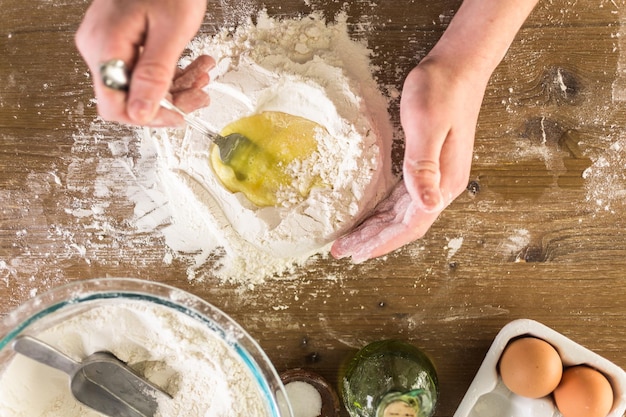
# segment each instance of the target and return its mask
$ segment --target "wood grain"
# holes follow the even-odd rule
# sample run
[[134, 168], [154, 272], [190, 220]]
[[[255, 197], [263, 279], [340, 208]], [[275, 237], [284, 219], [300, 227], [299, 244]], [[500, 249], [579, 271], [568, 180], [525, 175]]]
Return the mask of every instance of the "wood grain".
[[[330, 259], [314, 259], [290, 278], [277, 279], [247, 291], [208, 278], [203, 282], [188, 281], [185, 261], [163, 262], [166, 249], [161, 237], [133, 232], [128, 222], [134, 207], [124, 194], [124, 183], [112, 184], [109, 196], [97, 196], [95, 180], [103, 167], [123, 176], [123, 168], [112, 164], [110, 143], [132, 134], [127, 128], [92, 123], [96, 116], [88, 72], [73, 45], [73, 35], [89, 2], [81, 0], [31, 1], [3, 0], [0, 30], [0, 315], [37, 293], [72, 280], [108, 276], [130, 276], [168, 283], [199, 295], [231, 315], [257, 339], [279, 370], [301, 367], [316, 371], [334, 383], [340, 363], [352, 350], [376, 339], [396, 337], [410, 340], [433, 355], [440, 375], [442, 397], [436, 416], [452, 416], [498, 330], [510, 320], [524, 317], [538, 320], [626, 368], [626, 281], [622, 270], [626, 265], [626, 178], [624, 172], [626, 111], [618, 98], [623, 91], [621, 41], [626, 4], [623, 0], [543, 1], [533, 13], [489, 83], [479, 121], [470, 188], [443, 213], [425, 238], [381, 259], [358, 265]], [[382, 88], [401, 89], [403, 77], [436, 42], [461, 2], [416, 0], [339, 2], [333, 1], [286, 2], [267, 0], [268, 13], [290, 16], [311, 11], [307, 3], [331, 16], [346, 8], [354, 37], [367, 41], [381, 70], [377, 75]], [[202, 32], [213, 33], [250, 2], [212, 2]], [[88, 211], [97, 205], [107, 216], [75, 216], [82, 210]], [[129, 156], [138, 155], [136, 144], [130, 141]], [[395, 158], [401, 157], [401, 144], [397, 145]], [[397, 120], [397, 102], [391, 107]]]

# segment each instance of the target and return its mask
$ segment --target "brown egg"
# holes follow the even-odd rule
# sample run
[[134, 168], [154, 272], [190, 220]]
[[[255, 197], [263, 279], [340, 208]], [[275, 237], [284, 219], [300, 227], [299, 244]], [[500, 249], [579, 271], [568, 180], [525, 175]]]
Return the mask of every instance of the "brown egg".
[[580, 365], [568, 368], [564, 372], [560, 383], [554, 392], [554, 398], [558, 409], [564, 417], [606, 417], [612, 408], [613, 402], [613, 392], [610, 384], [606, 377], [598, 371], [585, 365]]
[[524, 337], [510, 342], [501, 356], [499, 363], [500, 375], [505, 385], [515, 394], [530, 398], [539, 398], [549, 395], [558, 385], [562, 375], [563, 367], [560, 356], [554, 347], [545, 341], [534, 337]]

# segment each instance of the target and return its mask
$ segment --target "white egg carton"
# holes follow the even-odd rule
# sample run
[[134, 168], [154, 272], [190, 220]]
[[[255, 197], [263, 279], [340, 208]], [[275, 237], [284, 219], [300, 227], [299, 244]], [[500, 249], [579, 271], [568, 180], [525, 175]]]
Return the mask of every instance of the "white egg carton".
[[497, 366], [500, 356], [510, 340], [519, 336], [528, 335], [543, 339], [555, 347], [562, 359], [564, 366], [571, 366], [581, 364], [586, 364], [602, 372], [609, 380], [613, 389], [614, 397], [613, 407], [607, 417], [622, 417], [626, 409], [626, 372], [615, 364], [576, 343], [550, 328], [536, 321], [525, 319], [520, 319], [509, 323], [498, 333], [474, 379], [455, 413], [453, 417], [557, 417], [561, 416], [555, 406], [551, 396], [539, 399], [531, 399], [522, 397], [512, 393], [502, 382], [497, 370]]

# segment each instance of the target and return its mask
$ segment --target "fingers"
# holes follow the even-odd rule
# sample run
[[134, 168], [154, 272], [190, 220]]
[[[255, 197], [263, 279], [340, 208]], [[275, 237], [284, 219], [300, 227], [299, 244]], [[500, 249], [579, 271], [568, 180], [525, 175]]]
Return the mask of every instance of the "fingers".
[[208, 72], [215, 67], [215, 60], [211, 57], [207, 55], [201, 55], [182, 70], [178, 70], [171, 89], [169, 90], [173, 94], [185, 90], [195, 88], [204, 88], [210, 81]]
[[[209, 82], [209, 77], [208, 72], [215, 64], [214, 58], [207, 56], [200, 56], [186, 67], [183, 69], [177, 68], [172, 87], [168, 96], [169, 100], [176, 106], [184, 112], [189, 113], [198, 109], [209, 105], [210, 101], [210, 97], [203, 89]], [[160, 127], [175, 126], [182, 127], [185, 123], [183, 117], [176, 112], [170, 111], [160, 107], [157, 114], [151, 121], [150, 125], [154, 127]]]
[[[158, 125], [169, 118], [159, 106], [159, 102], [167, 93], [172, 84], [172, 80], [180, 54], [199, 27], [204, 15], [207, 3], [203, 0], [127, 0], [123, 1], [105, 0], [94, 0], [87, 12], [76, 35], [76, 44], [92, 73], [99, 114], [105, 119], [125, 123]], [[112, 59], [122, 59], [132, 72], [128, 94], [106, 88], [100, 80], [99, 65]], [[203, 80], [185, 82], [191, 86], [208, 82], [205, 75]]]
[[[187, 113], [206, 106], [211, 102], [208, 94], [202, 89], [209, 83], [209, 78], [208, 71], [214, 67], [215, 63], [214, 58], [207, 56], [200, 56], [183, 69], [177, 68], [175, 72], [176, 73], [169, 96], [169, 100], [176, 106], [183, 111]], [[182, 127], [185, 123], [183, 118], [180, 114], [160, 108], [157, 114], [150, 123], [150, 125], [156, 127], [177, 126]]]
[[[405, 157], [403, 169], [404, 178], [408, 188], [413, 198], [425, 212], [432, 213], [439, 212], [445, 208], [446, 202], [441, 187], [441, 174], [439, 164], [433, 160], [423, 159], [414, 160]], [[427, 156], [419, 155], [411, 155], [411, 157], [422, 158]]]
[[403, 246], [423, 236], [438, 216], [438, 213], [426, 213], [419, 208], [408, 193], [404, 182], [400, 182], [394, 189], [389, 197], [378, 205], [372, 215], [353, 231], [335, 241], [331, 248], [331, 255], [336, 258], [351, 257], [354, 263], [359, 263], [386, 254]]
[[185, 112], [188, 113], [200, 108], [207, 106], [209, 104], [210, 100], [209, 96], [204, 91], [197, 89], [188, 89], [190, 90], [185, 90], [176, 94], [173, 99], [173, 104]]
[[163, 2], [166, 4], [161, 8], [147, 10], [147, 15], [145, 45], [133, 68], [128, 99], [128, 116], [136, 124], [148, 124], [154, 119], [159, 109], [159, 102], [169, 91], [180, 54], [193, 34], [190, 35], [183, 25], [189, 24], [187, 17], [174, 18], [176, 11], [169, 2]]
[[351, 233], [341, 238], [334, 242], [331, 248], [331, 255], [337, 259], [350, 257], [352, 262], [356, 264], [384, 255], [410, 242], [398, 238], [403, 236], [404, 228], [401, 224], [391, 224], [380, 224], [381, 228], [375, 227], [370, 231], [376, 230], [376, 234], [370, 237], [366, 237], [363, 228]]
[[401, 181], [394, 189], [390, 195], [377, 206], [372, 214], [365, 221], [352, 231], [338, 239], [334, 242], [331, 248], [331, 255], [337, 258], [352, 257], [352, 262], [359, 263], [384, 253], [382, 248], [385, 244], [387, 239], [383, 239], [381, 235], [385, 230], [389, 230], [391, 226], [395, 226], [401, 223], [404, 217], [405, 205], [410, 202], [410, 197], [407, 193], [404, 185]]

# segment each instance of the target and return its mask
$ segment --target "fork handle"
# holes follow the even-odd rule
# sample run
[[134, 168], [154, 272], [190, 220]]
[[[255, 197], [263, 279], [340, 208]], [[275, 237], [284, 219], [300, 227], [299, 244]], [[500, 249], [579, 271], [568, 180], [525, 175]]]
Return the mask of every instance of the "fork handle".
[[219, 135], [215, 132], [214, 132], [207, 127], [203, 124], [198, 121], [195, 117], [183, 111], [166, 98], [164, 98], [159, 102], [160, 106], [168, 110], [173, 111], [177, 113], [183, 117], [186, 123], [203, 134], [209, 137], [213, 142]]
[[[118, 59], [114, 59], [103, 63], [100, 67], [100, 75], [105, 86], [112, 89], [120, 91], [128, 91], [130, 80], [130, 74], [123, 60]], [[207, 136], [214, 142], [220, 138], [220, 135], [210, 129], [199, 121], [193, 116], [183, 111], [166, 98], [160, 100], [160, 106], [168, 110], [176, 112], [183, 117], [186, 123], [203, 134]]]

